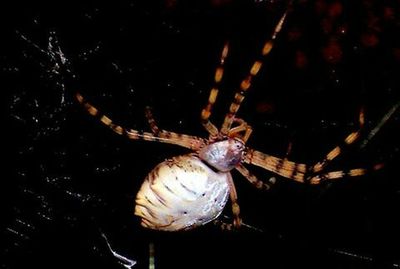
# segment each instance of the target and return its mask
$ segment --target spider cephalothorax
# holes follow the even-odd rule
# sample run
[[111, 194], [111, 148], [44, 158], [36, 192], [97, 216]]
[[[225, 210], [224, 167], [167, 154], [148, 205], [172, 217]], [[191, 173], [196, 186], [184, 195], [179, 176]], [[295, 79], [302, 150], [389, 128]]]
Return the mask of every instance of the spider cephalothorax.
[[243, 154], [245, 147], [243, 142], [237, 139], [228, 138], [228, 139], [212, 143], [206, 146], [199, 151], [199, 157], [213, 167], [219, 171], [223, 172], [227, 172], [235, 168], [237, 164], [241, 162]]
[[[209, 138], [204, 138], [162, 130], [156, 124], [149, 109], [146, 114], [152, 132], [141, 132], [132, 129], [128, 129], [116, 124], [108, 117], [100, 113], [96, 108], [86, 101], [80, 93], [76, 95], [78, 102], [82, 104], [88, 113], [99, 118], [101, 122], [118, 134], [123, 135], [133, 140], [143, 140], [174, 144], [184, 147], [192, 151], [190, 154], [174, 157], [159, 164], [150, 172], [144, 181], [136, 197], [135, 215], [139, 216], [144, 227], [160, 230], [173, 231], [192, 228], [210, 222], [219, 216], [224, 208], [229, 196], [232, 205], [233, 221], [233, 226], [238, 228], [241, 224], [237, 195], [230, 171], [235, 169], [257, 188], [268, 189], [271, 183], [261, 181], [246, 168], [244, 164], [250, 164], [258, 166], [283, 177], [302, 183], [318, 184], [326, 180], [342, 178], [348, 176], [359, 176], [367, 173], [367, 169], [363, 168], [335, 171], [325, 171], [331, 161], [339, 156], [343, 148], [352, 144], [359, 139], [364, 120], [362, 110], [359, 119], [359, 129], [346, 136], [341, 146], [337, 146], [327, 153], [321, 161], [311, 165], [290, 161], [287, 156], [281, 158], [266, 154], [245, 146], [252, 132], [252, 128], [242, 119], [235, 117], [246, 94], [252, 83], [252, 79], [257, 75], [263, 64], [263, 58], [269, 54], [285, 20], [286, 11], [275, 27], [271, 37], [264, 45], [261, 50], [260, 57], [253, 62], [246, 77], [242, 81], [236, 93], [222, 124], [218, 129], [210, 120], [212, 108], [216, 101], [218, 95], [220, 83], [223, 76], [225, 59], [228, 54], [228, 43], [223, 48], [219, 64], [215, 71], [214, 85], [211, 89], [207, 104], [201, 113], [202, 124], [209, 134]], [[375, 165], [370, 170], [380, 169], [381, 165]], [[225, 223], [224, 227], [233, 227]]]

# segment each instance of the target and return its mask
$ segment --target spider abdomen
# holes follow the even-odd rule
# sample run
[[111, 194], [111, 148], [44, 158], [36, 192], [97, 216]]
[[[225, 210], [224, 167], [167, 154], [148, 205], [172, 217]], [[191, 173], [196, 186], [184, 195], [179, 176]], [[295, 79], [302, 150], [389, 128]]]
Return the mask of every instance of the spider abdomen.
[[135, 215], [141, 217], [141, 225], [148, 228], [167, 231], [173, 231], [192, 228], [210, 222], [220, 215], [227, 201], [229, 192], [228, 178], [228, 174], [223, 172], [216, 172], [211, 169], [200, 159], [193, 155], [185, 155], [172, 158], [161, 163], [154, 168], [148, 175], [142, 185], [136, 197]]

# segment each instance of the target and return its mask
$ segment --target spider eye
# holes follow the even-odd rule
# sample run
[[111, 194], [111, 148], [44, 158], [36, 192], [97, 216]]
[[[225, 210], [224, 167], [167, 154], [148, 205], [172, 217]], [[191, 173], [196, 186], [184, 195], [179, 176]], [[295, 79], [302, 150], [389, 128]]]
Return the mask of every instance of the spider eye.
[[236, 144], [236, 149], [240, 150], [244, 148], [244, 146], [241, 142], [237, 141]]

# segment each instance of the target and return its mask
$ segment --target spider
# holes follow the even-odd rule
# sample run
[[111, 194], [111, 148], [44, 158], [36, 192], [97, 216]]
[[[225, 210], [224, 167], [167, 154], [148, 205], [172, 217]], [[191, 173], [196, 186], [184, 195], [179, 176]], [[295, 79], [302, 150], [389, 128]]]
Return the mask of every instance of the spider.
[[[116, 133], [133, 140], [142, 140], [173, 144], [190, 149], [192, 153], [171, 158], [159, 164], [147, 175], [136, 197], [135, 215], [141, 218], [141, 226], [155, 230], [170, 231], [187, 230], [207, 223], [217, 219], [223, 210], [229, 197], [232, 209], [233, 223], [219, 223], [226, 229], [239, 228], [242, 223], [236, 189], [230, 172], [235, 169], [257, 188], [262, 189], [269, 189], [273, 183], [261, 181], [246, 168], [244, 164], [250, 164], [261, 167], [282, 177], [302, 183], [317, 184], [329, 180], [365, 175], [369, 169], [361, 168], [326, 172], [325, 169], [330, 162], [339, 156], [343, 149], [357, 141], [364, 123], [364, 112], [360, 111], [358, 129], [346, 136], [341, 146], [337, 146], [327, 153], [322, 160], [312, 165], [308, 165], [291, 161], [287, 157], [283, 158], [272, 156], [245, 146], [252, 132], [252, 127], [248, 125], [246, 121], [236, 116], [254, 77], [258, 74], [263, 64], [263, 60], [271, 51], [277, 36], [282, 29], [288, 11], [286, 10], [276, 25], [270, 38], [263, 45], [259, 59], [254, 61], [247, 75], [242, 81], [236, 93], [222, 124], [219, 130], [210, 120], [212, 110], [218, 95], [220, 83], [223, 77], [225, 60], [228, 55], [229, 43], [224, 44], [218, 65], [215, 71], [214, 84], [210, 91], [207, 105], [201, 112], [201, 123], [209, 134], [209, 138], [202, 138], [195, 136], [167, 131], [158, 127], [149, 108], [146, 109], [146, 116], [152, 132], [142, 132], [117, 125], [109, 118], [88, 102], [80, 93], [76, 93], [76, 99], [90, 115], [94, 116]], [[378, 170], [381, 165], [375, 165], [371, 170]]]

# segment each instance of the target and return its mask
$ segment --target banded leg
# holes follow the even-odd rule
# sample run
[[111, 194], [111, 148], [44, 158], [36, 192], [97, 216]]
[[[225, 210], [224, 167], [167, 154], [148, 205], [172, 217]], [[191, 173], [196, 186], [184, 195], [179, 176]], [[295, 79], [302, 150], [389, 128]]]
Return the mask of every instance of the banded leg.
[[208, 103], [201, 113], [201, 120], [202, 124], [205, 128], [210, 134], [212, 136], [216, 137], [218, 134], [218, 129], [215, 125], [211, 123], [209, 119], [211, 115], [212, 108], [215, 102], [218, 95], [220, 83], [222, 79], [224, 70], [224, 66], [225, 60], [228, 54], [229, 49], [229, 45], [230, 44], [226, 43], [223, 48], [220, 59], [219, 65], [216, 69], [214, 77], [214, 85], [210, 91], [209, 100], [208, 98]]
[[268, 184], [260, 180], [245, 167], [241, 164], [240, 164], [235, 167], [237, 171], [241, 174], [253, 185], [257, 188], [267, 190], [271, 188], [270, 184]]
[[344, 149], [351, 145], [359, 139], [363, 128], [365, 123], [365, 117], [363, 108], [361, 108], [359, 114], [359, 119], [358, 117], [359, 124], [359, 128], [358, 130], [347, 135], [342, 144], [337, 146], [327, 153], [323, 159], [310, 167], [310, 172], [313, 173], [318, 173], [322, 171], [330, 162], [336, 158], [342, 153]]
[[157, 135], [147, 132], [140, 132], [136, 130], [131, 129], [127, 129], [121, 126], [114, 123], [110, 118], [103, 114], [96, 108], [85, 100], [83, 96], [79, 92], [76, 95], [77, 102], [78, 101], [90, 115], [99, 119], [101, 123], [108, 127], [116, 133], [120, 135], [123, 135], [133, 140], [138, 140], [153, 141], [157, 142], [173, 144], [177, 145], [194, 150], [198, 150], [205, 145], [205, 141], [201, 138], [184, 134], [180, 134], [171, 132], [164, 131]]
[[259, 151], [248, 148], [247, 147], [244, 155], [243, 162], [255, 165], [286, 178], [288, 178], [300, 182], [304, 183], [305, 177], [307, 170], [307, 165], [305, 164], [292, 162], [285, 158], [280, 158], [270, 155], [263, 153]]
[[340, 178], [349, 177], [355, 177], [365, 175], [374, 171], [381, 170], [384, 166], [383, 162], [378, 164], [376, 164], [371, 167], [367, 168], [360, 168], [344, 170], [333, 171], [319, 174], [312, 176], [308, 177], [305, 182], [309, 182], [311, 184], [319, 184], [327, 180], [340, 179]]
[[[147, 119], [153, 134], [155, 136], [162, 138], [168, 138], [175, 137], [178, 139], [184, 138], [187, 135], [184, 135], [164, 130], [159, 128], [155, 120], [151, 111], [151, 108], [147, 106], [145, 111], [145, 115]], [[200, 139], [203, 143], [197, 147], [193, 147], [190, 149], [194, 150], [197, 150], [201, 148], [204, 144], [204, 140], [201, 138], [196, 137], [196, 139]]]
[[240, 228], [242, 221], [240, 217], [240, 209], [239, 205], [237, 201], [237, 194], [236, 189], [231, 175], [229, 172], [228, 177], [228, 181], [230, 198], [231, 202], [233, 219], [233, 223], [226, 223], [222, 221], [217, 219], [214, 223], [214, 224], [219, 226], [224, 230], [231, 230]]
[[[229, 111], [226, 115], [223, 123], [221, 129], [221, 135], [226, 136], [229, 131], [242, 102], [243, 102], [245, 96], [244, 96], [247, 91], [250, 87], [253, 79], [259, 72], [263, 64], [263, 59], [258, 59], [254, 61], [254, 62], [246, 78], [242, 80], [239, 90], [235, 93], [234, 100], [230, 106]], [[269, 54], [273, 47], [276, 38], [278, 34], [281, 30], [285, 20], [288, 11], [286, 11], [281, 18], [275, 28], [271, 37], [264, 45], [261, 52], [261, 57], [264, 58]]]
[[[245, 122], [244, 120], [237, 118], [236, 119], [235, 117], [234, 122], [237, 122], [239, 125], [233, 128], [229, 131], [229, 137], [238, 137], [245, 143], [246, 143], [250, 136], [252, 132], [252, 127]], [[235, 135], [241, 132], [245, 132], [243, 136], [241, 137]]]
[[[321, 174], [317, 174], [307, 179], [311, 184], [317, 184], [323, 181], [330, 179], [335, 179], [340, 178], [346, 176], [359, 176], [364, 175], [370, 172], [375, 171], [382, 169], [386, 165], [383, 163], [378, 163], [368, 169], [364, 168], [346, 170], [330, 172], [325, 173]], [[392, 109], [385, 113], [383, 117], [374, 128], [371, 129], [366, 137], [367, 137], [362, 143], [360, 147], [361, 148], [365, 147], [370, 140], [383, 126], [393, 115], [400, 106], [400, 101], [390, 108]], [[360, 122], [360, 126], [363, 127], [364, 123], [364, 115], [361, 111], [359, 120]]]
[[269, 155], [263, 153], [255, 150], [247, 149], [246, 155], [243, 161], [247, 163], [255, 165], [277, 174], [283, 177], [302, 183], [318, 184], [327, 180], [339, 179], [345, 177], [355, 177], [364, 175], [371, 172], [379, 170], [384, 167], [384, 164], [380, 163], [373, 166], [369, 168], [359, 168], [346, 170], [342, 170], [326, 172], [322, 172], [315, 174], [310, 175], [306, 175], [308, 170], [306, 165], [301, 163], [297, 163], [284, 159], [279, 158]]
[[235, 228], [239, 228], [242, 222], [241, 218], [240, 217], [240, 208], [238, 202], [237, 196], [237, 192], [231, 175], [229, 172], [228, 177], [228, 181], [230, 192], [229, 191], [232, 209], [233, 219], [233, 227]]
[[157, 136], [160, 132], [160, 130], [154, 118], [150, 107], [148, 106], [146, 106], [145, 111], [145, 115], [151, 130], [152, 130], [152, 133]]

